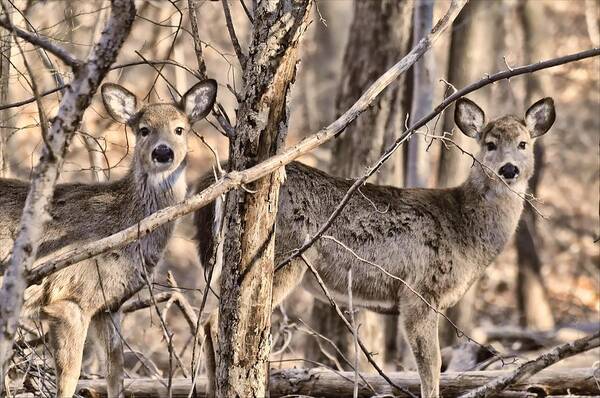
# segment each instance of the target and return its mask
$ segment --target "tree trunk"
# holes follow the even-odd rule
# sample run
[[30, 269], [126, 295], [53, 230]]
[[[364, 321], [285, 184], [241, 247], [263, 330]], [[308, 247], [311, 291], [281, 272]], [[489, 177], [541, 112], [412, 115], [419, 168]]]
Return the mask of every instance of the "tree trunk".
[[[283, 174], [275, 172], [247, 186], [247, 190], [232, 191], [228, 194], [226, 206], [223, 270], [221, 277], [221, 294], [219, 308], [219, 336], [216, 389], [218, 397], [263, 397], [267, 394], [270, 335], [275, 226], [279, 189]], [[253, 37], [244, 72], [244, 90], [237, 116], [238, 123], [234, 136], [230, 141], [230, 168], [236, 170], [246, 169], [275, 154], [283, 145], [287, 132], [287, 104], [289, 92], [295, 76], [298, 57], [298, 42], [306, 26], [310, 0], [297, 1], [287, 0], [270, 0], [261, 2], [255, 11]], [[292, 18], [287, 25], [279, 23], [285, 13]]]
[[[10, 66], [11, 44], [12, 42], [10, 33], [6, 30], [2, 30], [0, 34], [0, 104], [4, 104], [8, 103], [9, 93], [9, 80]], [[7, 151], [8, 137], [10, 130], [9, 126], [10, 122], [10, 109], [0, 110], [0, 177], [9, 177], [9, 167], [8, 160], [6, 155]]]
[[[382, 0], [378, 1], [355, 1], [354, 6], [354, 16], [343, 61], [343, 73], [336, 102], [336, 110], [338, 114], [349, 108], [369, 85], [397, 61], [398, 57], [407, 53], [410, 47], [411, 25], [413, 1]], [[404, 126], [404, 118], [410, 103], [406, 98], [405, 77], [401, 75], [398, 80], [390, 85], [378, 100], [349, 127], [347, 132], [333, 143], [331, 171], [336, 176], [357, 177], [363, 174], [365, 167], [373, 163], [390, 144], [399, 136]], [[359, 334], [366, 346], [375, 354], [374, 358], [380, 365], [395, 360], [396, 317], [379, 315], [362, 309], [355, 317], [356, 324], [360, 325]], [[346, 357], [352, 357], [353, 350], [352, 337], [330, 305], [314, 300], [310, 325], [332, 340]], [[403, 182], [403, 159], [399, 152], [394, 158], [387, 162], [375, 177], [377, 183], [401, 186]], [[315, 343], [307, 345], [307, 358], [334, 365], [319, 350]], [[364, 356], [360, 355], [360, 368], [365, 370], [370, 367]], [[385, 330], [392, 330], [392, 338], [385, 338]], [[336, 355], [339, 362], [344, 365], [340, 356]]]
[[[427, 52], [413, 69], [413, 86], [410, 119], [411, 123], [420, 119], [432, 109], [433, 95], [434, 57], [433, 52]], [[406, 170], [406, 187], [428, 187], [429, 161], [426, 150], [428, 144], [424, 136], [416, 135], [408, 143]], [[414, 11], [413, 45], [417, 44], [420, 39], [428, 34], [432, 27], [434, 3], [430, 0], [418, 0]]]
[[[541, 261], [538, 254], [539, 241], [537, 234], [536, 214], [531, 205], [526, 204], [515, 236], [518, 260], [517, 299], [520, 322], [521, 326], [536, 330], [548, 330], [554, 328], [554, 317], [547, 296], [541, 273]], [[534, 62], [549, 56], [547, 46], [543, 45], [547, 37], [551, 37], [550, 25], [543, 16], [547, 15], [545, 1], [522, 1], [519, 5], [519, 14], [523, 29], [525, 62]], [[545, 79], [540, 75], [531, 75], [527, 77], [525, 102], [527, 106], [546, 95], [541, 89], [551, 91], [552, 84], [551, 79]], [[543, 144], [541, 140], [535, 143], [535, 172], [529, 183], [529, 192], [536, 196], [543, 165]]]
[[[503, 36], [497, 32], [502, 25], [502, 2], [498, 1], [476, 0], [471, 0], [466, 5], [454, 22], [451, 40], [448, 68], [448, 81], [456, 87], [460, 88], [472, 82], [480, 79], [486, 74], [495, 71], [499, 63], [498, 59], [499, 39]], [[442, 146], [438, 175], [438, 187], [451, 187], [459, 185], [466, 179], [472, 162], [471, 158], [462, 154], [457, 148], [446, 148]], [[468, 333], [473, 326], [473, 303], [477, 286], [476, 282], [458, 303], [448, 310], [448, 316], [463, 330]], [[476, 102], [490, 115], [496, 113], [490, 107], [490, 87], [473, 93], [468, 96]], [[440, 330], [441, 346], [453, 345], [457, 340], [457, 336], [455, 331], [447, 322], [441, 321]], [[464, 149], [472, 153], [476, 152], [476, 142], [454, 129], [453, 140]], [[454, 123], [453, 117], [454, 113], [453, 108], [445, 111], [444, 122], [444, 131], [453, 131]]]

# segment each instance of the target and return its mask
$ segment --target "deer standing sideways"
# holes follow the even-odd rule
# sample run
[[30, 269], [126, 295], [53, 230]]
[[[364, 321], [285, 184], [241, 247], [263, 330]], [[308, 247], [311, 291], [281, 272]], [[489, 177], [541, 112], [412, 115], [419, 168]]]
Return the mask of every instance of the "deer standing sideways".
[[[185, 178], [187, 147], [186, 136], [193, 123], [205, 117], [212, 108], [216, 97], [217, 85], [214, 80], [207, 80], [193, 86], [178, 103], [140, 105], [135, 95], [117, 84], [103, 84], [102, 97], [108, 113], [117, 121], [129, 125], [136, 134], [136, 145], [130, 169], [126, 176], [113, 182], [98, 184], [63, 184], [56, 187], [50, 211], [52, 218], [45, 228], [44, 240], [40, 243], [39, 258], [70, 243], [93, 241], [125, 229], [160, 209], [178, 203], [184, 199], [187, 189]], [[84, 346], [88, 330], [92, 329], [107, 345], [107, 379], [108, 397], [123, 397], [123, 350], [121, 342], [119, 309], [124, 301], [144, 287], [161, 257], [174, 228], [172, 222], [162, 226], [139, 240], [124, 247], [81, 262], [50, 275], [38, 286], [30, 287], [26, 292], [25, 311], [31, 316], [37, 316], [49, 322], [49, 340], [55, 363], [58, 397], [71, 397], [75, 392], [80, 373]], [[11, 179], [0, 179], [0, 262], [7, 258], [28, 191], [28, 183]]]
[[[533, 140], [549, 131], [555, 119], [553, 99], [545, 98], [532, 105], [526, 112], [524, 119], [508, 115], [485, 124], [485, 113], [472, 101], [464, 98], [457, 101], [455, 109], [455, 122], [463, 133], [479, 142], [480, 148], [467, 180], [460, 186], [448, 189], [406, 189], [368, 184], [360, 188], [363, 195], [355, 195], [329, 228], [329, 233], [365, 260], [379, 265], [389, 273], [403, 280], [440, 311], [454, 305], [503, 249], [516, 229], [523, 207], [522, 196], [534, 171]], [[398, 280], [390, 277], [379, 269], [360, 260], [346, 249], [330, 239], [320, 239], [305, 253], [320, 275], [338, 303], [346, 303], [348, 270], [353, 269], [353, 304], [378, 312], [399, 314], [410, 346], [416, 361], [421, 382], [421, 397], [438, 397], [441, 362], [438, 334], [438, 314]], [[276, 263], [301, 246], [308, 235], [314, 235], [326, 221], [353, 182], [336, 178], [314, 168], [295, 162], [286, 167], [287, 178], [281, 189], [276, 231]], [[299, 284], [320, 299], [328, 301], [313, 275], [305, 272], [307, 266], [297, 257], [275, 274], [273, 282], [273, 306], [277, 305]], [[199, 251], [203, 264], [207, 264], [212, 252], [214, 205], [198, 210], [196, 217]], [[217, 316], [214, 312], [204, 326], [209, 342], [214, 348], [206, 347], [210, 390], [214, 390], [215, 364], [214, 349], [218, 350]], [[200, 181], [197, 191], [201, 191], [215, 180], [208, 174]]]

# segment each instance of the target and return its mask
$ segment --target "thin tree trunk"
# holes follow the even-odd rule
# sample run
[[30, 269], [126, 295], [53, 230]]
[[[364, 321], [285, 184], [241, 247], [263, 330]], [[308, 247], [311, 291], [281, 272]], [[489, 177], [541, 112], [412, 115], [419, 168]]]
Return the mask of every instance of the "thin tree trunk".
[[[541, 261], [538, 254], [539, 242], [537, 231], [536, 215], [531, 205], [526, 204], [515, 238], [516, 243], [518, 263], [517, 296], [520, 324], [524, 327], [537, 330], [546, 330], [553, 329], [555, 322], [541, 274]], [[518, 10], [523, 29], [525, 59], [530, 62], [540, 59], [545, 56], [548, 51], [543, 43], [551, 32], [550, 25], [543, 16], [547, 14], [545, 1], [522, 1]], [[527, 77], [525, 102], [529, 104], [548, 94], [541, 90], [551, 91], [552, 84], [551, 79], [545, 79], [539, 75], [533, 75]], [[529, 192], [535, 196], [543, 167], [543, 141], [537, 141], [535, 149], [535, 172], [529, 183]]]
[[[498, 44], [498, 30], [502, 25], [502, 2], [498, 1], [476, 0], [470, 0], [463, 9], [453, 24], [448, 67], [448, 81], [459, 89], [471, 81], [479, 79], [487, 73], [493, 73], [499, 63]], [[438, 187], [451, 187], [459, 185], [466, 179], [472, 160], [469, 156], [465, 156], [456, 148], [447, 149], [443, 146], [440, 160], [438, 174]], [[473, 326], [473, 305], [477, 283], [475, 283], [457, 304], [448, 310], [448, 315], [464, 332], [469, 332]], [[444, 131], [454, 131], [453, 138], [459, 145], [472, 153], [477, 150], [475, 141], [467, 137], [454, 128], [453, 109], [449, 109], [445, 111], [444, 126]], [[446, 322], [441, 321], [440, 326], [440, 341], [442, 346], [453, 345], [458, 338], [455, 330]], [[477, 102], [489, 114], [494, 114], [495, 110], [491, 109], [489, 89], [472, 93], [468, 96]]]
[[[8, 103], [9, 95], [9, 82], [11, 47], [12, 43], [10, 33], [3, 29], [0, 33], [0, 104], [4, 104]], [[8, 137], [10, 130], [9, 126], [10, 122], [10, 109], [0, 110], [0, 177], [5, 177], [9, 176], [9, 166], [8, 159], [6, 155], [7, 151]]]
[[[434, 90], [433, 86], [434, 66], [434, 57], [433, 52], [429, 52], [417, 63], [413, 69], [413, 87], [410, 120], [416, 121], [429, 112], [432, 107]], [[427, 143], [424, 137], [418, 135], [409, 140], [408, 145], [406, 171], [406, 187], [427, 187], [429, 174], [428, 160], [426, 149]], [[432, 29], [434, 3], [433, 0], [418, 0], [415, 7], [413, 33], [413, 46]]]
[[[219, 342], [218, 346], [216, 391], [218, 397], [263, 397], [267, 395], [271, 313], [275, 226], [279, 189], [283, 174], [276, 172], [248, 185], [247, 190], [231, 191], [227, 197], [225, 222], [226, 230], [219, 310]], [[230, 168], [237, 170], [246, 169], [273, 155], [282, 148], [287, 132], [287, 103], [298, 60], [298, 42], [306, 26], [310, 0], [299, 2], [288, 0], [278, 1], [270, 0], [261, 2], [255, 11], [253, 37], [244, 73], [245, 87], [237, 117], [236, 135], [230, 141]], [[279, 24], [284, 13], [292, 18], [289, 24]]]
[[[354, 5], [354, 17], [343, 62], [344, 70], [336, 103], [336, 109], [339, 114], [354, 102], [366, 88], [384, 71], [394, 63], [398, 56], [406, 54], [410, 48], [411, 22], [413, 5], [412, 1], [383, 0], [379, 1], [357, 1]], [[373, 163], [388, 145], [399, 136], [404, 126], [404, 118], [410, 103], [406, 98], [405, 77], [400, 78], [389, 87], [379, 100], [367, 111], [361, 115], [353, 125], [349, 126], [346, 134], [338, 138], [333, 147], [333, 161], [330, 168], [333, 174], [346, 177], [356, 177], [362, 175], [365, 167]], [[381, 365], [394, 359], [395, 351], [389, 340], [384, 337], [384, 331], [391, 328], [381, 326], [391, 323], [394, 337], [397, 330], [395, 317], [389, 317], [362, 310], [356, 317], [356, 323], [360, 325], [360, 335], [368, 349], [379, 354], [373, 358]], [[329, 305], [314, 301], [311, 319], [311, 325], [334, 342], [346, 356], [353, 351], [352, 338]], [[375, 177], [377, 183], [401, 186], [403, 182], [403, 160], [399, 153], [389, 161]], [[314, 346], [307, 351], [307, 355], [320, 361], [329, 362], [324, 355], [315, 356]], [[369, 364], [361, 354], [360, 368], [367, 369]]]

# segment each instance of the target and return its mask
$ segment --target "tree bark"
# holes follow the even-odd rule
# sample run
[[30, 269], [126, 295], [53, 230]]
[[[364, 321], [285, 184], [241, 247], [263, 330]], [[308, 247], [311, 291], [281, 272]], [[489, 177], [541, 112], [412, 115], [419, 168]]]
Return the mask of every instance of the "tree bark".
[[[300, 369], [285, 369], [273, 372], [270, 378], [270, 398], [297, 396], [304, 396], [334, 398], [346, 398], [352, 395], [354, 372], [335, 372], [322, 368]], [[592, 367], [578, 369], [546, 369], [535, 375], [512, 386], [510, 392], [525, 392], [532, 387], [547, 394], [565, 395], [578, 394], [597, 394], [597, 388]], [[486, 371], [451, 373], [442, 373], [440, 383], [440, 391], [444, 398], [451, 398], [503, 376], [509, 375], [511, 371]], [[125, 384], [125, 396], [140, 398], [157, 398], [166, 396], [166, 381], [151, 379], [126, 379]], [[395, 384], [408, 387], [410, 391], [418, 394], [420, 382], [417, 372], [396, 372], [387, 374]], [[97, 379], [95, 380], [81, 380], [78, 386], [80, 392], [87, 391], [89, 396], [106, 397], [106, 380]], [[390, 386], [382, 377], [372, 374], [363, 374], [364, 379], [382, 396], [390, 393]], [[173, 398], [187, 398], [192, 387], [190, 379], [177, 379], [172, 382]], [[198, 378], [196, 390], [200, 398], [206, 397], [206, 378]], [[361, 380], [358, 396], [362, 398], [372, 397], [375, 395]], [[499, 393], [497, 397], [514, 397], [519, 395], [503, 395]]]
[[[498, 30], [502, 25], [502, 2], [498, 1], [476, 0], [471, 0], [463, 9], [453, 24], [448, 67], [448, 81], [456, 87], [461, 88], [470, 82], [496, 70], [498, 63], [499, 35]], [[456, 148], [446, 148], [442, 146], [438, 175], [438, 187], [451, 187], [459, 185], [466, 179], [472, 160], [469, 156], [465, 156]], [[473, 305], [477, 286], [476, 282], [455, 306], [448, 310], [447, 315], [463, 330], [468, 333], [473, 328]], [[441, 321], [440, 326], [440, 342], [442, 347], [454, 344], [458, 338], [454, 329], [446, 322]], [[472, 93], [468, 96], [479, 104], [486, 112], [488, 117], [492, 114], [489, 89]], [[460, 146], [473, 153], [477, 150], [475, 141], [465, 136], [455, 128], [453, 138]], [[444, 131], [453, 131], [454, 126], [453, 109], [449, 109], [445, 112], [444, 121]]]
[[[434, 57], [432, 52], [428, 52], [413, 69], [412, 103], [411, 106], [410, 119], [411, 123], [418, 120], [430, 111], [433, 104], [433, 97], [434, 89], [433, 85], [434, 67]], [[428, 160], [426, 149], [428, 144], [423, 136], [417, 135], [408, 142], [407, 149], [406, 176], [406, 187], [427, 187], [429, 174]], [[413, 39], [413, 43], [416, 43], [430, 31], [432, 27], [434, 2], [430, 0], [418, 0], [416, 4], [414, 14]]]
[[[518, 263], [517, 288], [517, 301], [521, 326], [535, 330], [549, 330], [554, 328], [555, 322], [541, 274], [541, 262], [538, 251], [540, 241], [537, 232], [536, 213], [529, 203], [526, 203], [515, 237]], [[545, 1], [521, 1], [518, 9], [523, 31], [525, 60], [532, 62], [541, 59], [549, 52], [548, 47], [543, 44], [552, 33], [550, 26], [547, 22], [547, 6]], [[543, 90], [550, 92], [552, 88], [552, 80], [538, 75], [530, 75], [526, 81], [526, 90], [525, 101], [527, 106], [546, 95]], [[529, 193], [537, 196], [537, 189], [542, 173], [544, 160], [543, 156], [544, 150], [542, 141], [537, 141], [534, 150], [536, 167], [533, 176], [529, 182]]]
[[[378, 1], [358, 1], [354, 3], [354, 16], [343, 61], [344, 69], [336, 102], [336, 111], [339, 115], [358, 98], [365, 88], [394, 63], [398, 56], [406, 54], [410, 50], [411, 22], [413, 1], [382, 0]], [[403, 131], [405, 116], [410, 103], [407, 99], [406, 77], [402, 76], [388, 88], [382, 96], [348, 128], [348, 132], [334, 142], [330, 171], [335, 175], [353, 178], [362, 175], [365, 167], [373, 163], [382, 153]], [[361, 310], [356, 316], [356, 323], [360, 325], [360, 335], [368, 349], [377, 354], [373, 357], [380, 366], [385, 362], [393, 361], [395, 356], [394, 343], [385, 337], [385, 331], [389, 329], [395, 341], [397, 318]], [[310, 324], [318, 331], [333, 340], [343, 354], [348, 357], [353, 355], [353, 338], [330, 305], [314, 300]], [[398, 155], [389, 161], [375, 178], [378, 183], [401, 186], [403, 182], [403, 157]], [[317, 344], [313, 342], [307, 345], [307, 357], [315, 360], [333, 365], [319, 350]], [[360, 353], [360, 369], [368, 369], [369, 363]], [[339, 363], [344, 361], [337, 355]], [[391, 327], [381, 327], [390, 323]]]
[[[406, 54], [410, 48], [413, 1], [380, 0], [382, 1], [355, 1], [354, 17], [343, 62], [345, 72], [342, 77], [336, 103], [338, 115], [353, 104], [361, 94], [363, 90], [394, 63], [398, 56]], [[386, 147], [396, 139], [404, 129], [405, 116], [410, 105], [405, 88], [406, 76], [400, 76], [394, 83], [390, 85], [379, 99], [351, 125], [347, 128], [348, 133], [338, 137], [333, 146], [333, 158], [338, 160], [333, 162], [330, 169], [332, 174], [352, 178], [362, 175], [365, 167], [373, 163], [379, 157]], [[375, 182], [383, 184], [389, 183], [399, 186], [403, 185], [403, 157], [397, 156], [384, 166], [375, 178]]]
[[[270, 334], [275, 227], [279, 189], [283, 174], [276, 172], [247, 185], [247, 190], [232, 191], [228, 194], [226, 204], [224, 252], [219, 309], [219, 341], [217, 352], [216, 392], [218, 397], [263, 397], [267, 395], [268, 366], [270, 347]], [[230, 143], [230, 169], [237, 170], [247, 169], [276, 154], [282, 147], [286, 137], [288, 116], [287, 103], [291, 86], [295, 78], [299, 40], [306, 27], [310, 0], [270, 0], [259, 3], [254, 15], [254, 29], [251, 46], [244, 70], [244, 90], [237, 116], [238, 124]]]
[[[494, 71], [500, 63], [498, 59], [498, 30], [502, 23], [502, 1], [470, 0], [453, 23], [448, 68], [448, 81], [458, 89]], [[457, 186], [465, 180], [472, 162], [471, 158], [463, 155], [457, 148], [442, 149], [438, 173], [438, 187], [450, 187]], [[472, 93], [468, 96], [486, 111], [488, 118], [492, 112], [489, 93], [489, 88]], [[456, 129], [452, 138], [461, 146], [472, 151], [476, 148], [476, 143]], [[450, 132], [454, 129], [453, 109], [447, 109], [444, 116], [444, 131]]]

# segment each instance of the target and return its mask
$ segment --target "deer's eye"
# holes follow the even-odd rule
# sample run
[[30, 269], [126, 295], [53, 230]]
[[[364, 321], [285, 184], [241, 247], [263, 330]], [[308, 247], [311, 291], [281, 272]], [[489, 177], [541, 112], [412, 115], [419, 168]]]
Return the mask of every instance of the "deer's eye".
[[150, 132], [149, 128], [143, 127], [139, 129], [139, 134], [143, 137], [147, 136]]
[[518, 144], [518, 148], [522, 150], [526, 149], [526, 144], [527, 146], [526, 142], [522, 141]]
[[488, 142], [487, 144], [486, 142], [486, 147], [488, 151], [493, 151], [497, 149], [497, 148], [496, 144], [492, 142]]
[[181, 135], [183, 133], [184, 129], [181, 127], [177, 127], [176, 129], [175, 127], [175, 132], [177, 135]]

